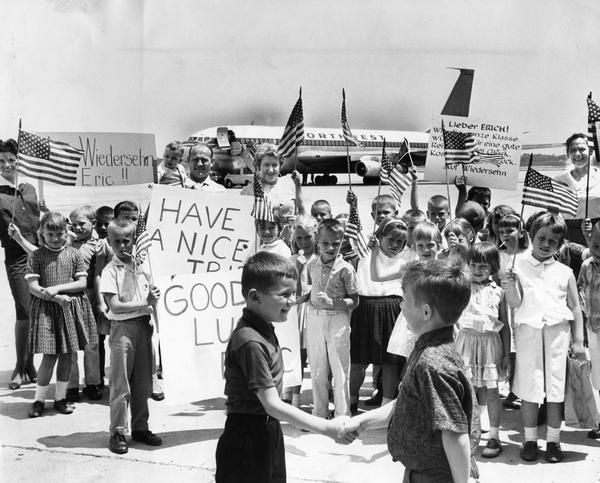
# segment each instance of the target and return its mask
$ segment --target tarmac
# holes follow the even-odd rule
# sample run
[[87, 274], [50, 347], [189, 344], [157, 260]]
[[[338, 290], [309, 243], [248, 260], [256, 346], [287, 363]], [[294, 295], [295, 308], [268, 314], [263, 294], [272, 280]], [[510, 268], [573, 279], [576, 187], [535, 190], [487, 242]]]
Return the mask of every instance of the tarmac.
[[[224, 398], [191, 402], [183, 405], [170, 405], [168, 392], [163, 402], [150, 401], [150, 429], [162, 437], [163, 445], [157, 448], [131, 441], [128, 454], [117, 456], [108, 450], [109, 411], [107, 389], [100, 401], [90, 401], [82, 397], [73, 415], [61, 415], [52, 409], [53, 382], [46, 403], [46, 410], [42, 418], [28, 419], [27, 412], [33, 400], [35, 386], [31, 383], [11, 392], [7, 387], [14, 362], [14, 308], [3, 268], [0, 272], [0, 394], [0, 482], [26, 482], [41, 481], [55, 483], [112, 481], [177, 482], [214, 482], [216, 444], [225, 422]], [[402, 481], [404, 469], [400, 463], [393, 462], [387, 450], [385, 429], [364, 432], [358, 440], [347, 446], [339, 445], [325, 436], [303, 432], [284, 423], [288, 482], [361, 482], [376, 481], [382, 483]], [[561, 464], [546, 463], [543, 456], [545, 429], [542, 425], [539, 430], [541, 452], [539, 462], [526, 464], [519, 456], [521, 437], [520, 410], [508, 410], [504, 412], [500, 435], [504, 450], [498, 458], [488, 460], [477, 457], [482, 482], [600, 482], [600, 441], [586, 438], [587, 429], [564, 428], [561, 439], [565, 458]], [[311, 391], [309, 374], [302, 387], [302, 410], [310, 411]], [[347, 186], [332, 188], [334, 210], [342, 206]], [[493, 204], [505, 203], [514, 204], [516, 198], [511, 192], [494, 193]], [[364, 401], [370, 394], [371, 383], [369, 375], [361, 390], [360, 410], [365, 410]], [[373, 196], [378, 187], [356, 187], [360, 200]], [[311, 203], [321, 194], [317, 187], [306, 189], [307, 201]], [[423, 185], [419, 197], [425, 199], [438, 187]], [[488, 435], [484, 432], [480, 446], [485, 446]], [[180, 377], [202, 377], [198, 374], [181, 374]]]

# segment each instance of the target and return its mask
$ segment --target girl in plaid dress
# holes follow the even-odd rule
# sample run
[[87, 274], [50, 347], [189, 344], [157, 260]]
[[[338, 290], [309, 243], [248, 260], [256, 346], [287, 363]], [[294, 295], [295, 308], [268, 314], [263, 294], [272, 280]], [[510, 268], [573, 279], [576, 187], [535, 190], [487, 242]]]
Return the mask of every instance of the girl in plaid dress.
[[83, 258], [77, 249], [67, 246], [67, 221], [60, 213], [49, 212], [43, 216], [40, 223], [40, 240], [42, 246], [29, 257], [26, 277], [32, 298], [29, 340], [31, 352], [44, 354], [38, 373], [38, 379], [34, 401], [29, 412], [29, 417], [41, 416], [48, 387], [56, 362], [57, 370], [54, 409], [63, 414], [71, 414], [74, 408], [66, 403], [66, 391], [70, 374], [71, 353], [97, 342], [97, 335], [91, 306], [84, 292], [86, 285], [86, 271]]

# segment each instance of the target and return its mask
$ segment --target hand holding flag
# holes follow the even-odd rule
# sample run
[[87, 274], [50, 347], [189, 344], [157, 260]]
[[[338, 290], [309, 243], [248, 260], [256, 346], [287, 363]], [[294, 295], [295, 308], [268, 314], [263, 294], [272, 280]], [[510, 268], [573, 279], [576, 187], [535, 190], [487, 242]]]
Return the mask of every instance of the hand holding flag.
[[347, 199], [350, 205], [350, 213], [345, 232], [348, 238], [354, 241], [359, 258], [364, 258], [368, 252], [368, 243], [362, 231], [362, 227], [358, 213], [357, 204], [358, 199], [353, 192], [349, 191]]

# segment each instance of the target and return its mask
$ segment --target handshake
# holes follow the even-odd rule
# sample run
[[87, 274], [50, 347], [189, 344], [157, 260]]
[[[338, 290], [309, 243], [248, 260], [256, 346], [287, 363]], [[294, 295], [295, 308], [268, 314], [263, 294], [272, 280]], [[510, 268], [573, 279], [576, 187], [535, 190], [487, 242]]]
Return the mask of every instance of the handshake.
[[352, 418], [348, 416], [339, 416], [327, 422], [328, 424], [325, 434], [333, 439], [340, 444], [349, 444], [359, 437], [359, 433], [361, 430], [361, 424], [358, 418]]

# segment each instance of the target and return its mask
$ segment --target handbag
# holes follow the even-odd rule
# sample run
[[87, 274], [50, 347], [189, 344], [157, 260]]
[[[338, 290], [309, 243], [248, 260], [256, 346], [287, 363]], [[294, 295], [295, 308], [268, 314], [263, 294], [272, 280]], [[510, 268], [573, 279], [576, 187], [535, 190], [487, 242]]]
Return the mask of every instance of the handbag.
[[600, 397], [598, 391], [594, 390], [591, 380], [591, 363], [589, 360], [581, 361], [575, 358], [567, 357], [567, 368], [564, 411], [565, 413], [565, 425], [578, 428], [595, 429], [599, 428], [600, 414]]

